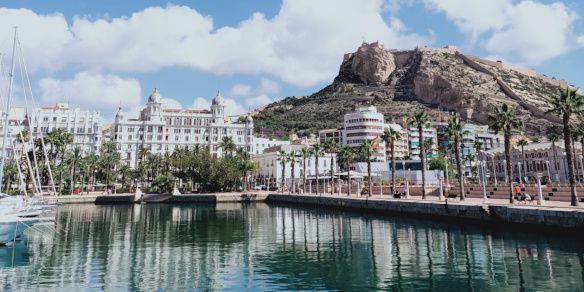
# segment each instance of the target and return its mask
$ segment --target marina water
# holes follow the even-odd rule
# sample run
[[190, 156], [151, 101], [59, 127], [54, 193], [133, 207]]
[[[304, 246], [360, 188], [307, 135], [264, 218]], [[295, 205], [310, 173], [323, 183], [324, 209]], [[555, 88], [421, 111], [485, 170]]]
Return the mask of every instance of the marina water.
[[165, 205], [132, 205], [116, 206], [66, 205], [57, 210], [56, 231], [37, 229], [28, 231], [28, 239], [7, 247], [0, 247], [0, 290], [38, 290], [59, 291], [98, 290], [118, 291], [191, 290], [376, 290], [500, 291], [537, 290], [584, 291], [584, 244], [574, 238], [492, 230], [475, 227], [404, 218], [371, 216], [362, 214], [255, 203], [177, 206]]

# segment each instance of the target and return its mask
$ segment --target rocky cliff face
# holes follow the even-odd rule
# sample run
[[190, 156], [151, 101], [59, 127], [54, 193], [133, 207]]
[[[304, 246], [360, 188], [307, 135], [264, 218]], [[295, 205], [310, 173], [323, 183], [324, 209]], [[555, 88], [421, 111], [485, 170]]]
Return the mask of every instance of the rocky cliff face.
[[364, 44], [354, 53], [346, 54], [340, 68], [339, 73], [331, 85], [308, 97], [291, 97], [270, 105], [256, 113], [256, 125], [264, 131], [275, 130], [284, 133], [291, 131], [302, 132], [315, 132], [320, 129], [340, 126], [345, 113], [354, 110], [356, 106], [375, 105], [385, 116], [386, 120], [405, 123], [415, 110], [426, 109], [436, 121], [445, 118], [447, 112], [457, 111], [465, 121], [486, 124], [495, 107], [505, 103], [516, 107], [525, 125], [525, 132], [529, 135], [542, 135], [559, 126], [559, 119], [544, 113], [547, 105], [545, 99], [558, 93], [560, 88], [566, 86], [565, 82], [546, 77], [535, 72], [462, 54], [454, 47], [438, 49], [421, 48], [407, 51], [388, 51], [379, 43]]

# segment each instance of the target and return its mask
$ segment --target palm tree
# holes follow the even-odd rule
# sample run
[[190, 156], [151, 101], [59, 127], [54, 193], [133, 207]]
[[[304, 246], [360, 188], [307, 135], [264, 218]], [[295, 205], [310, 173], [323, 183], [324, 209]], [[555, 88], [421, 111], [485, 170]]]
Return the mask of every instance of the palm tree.
[[476, 156], [470, 153], [469, 154], [463, 155], [462, 159], [468, 164], [470, 170], [470, 174], [473, 179], [476, 173], [476, 172], [474, 169], [473, 171], [472, 162], [476, 160], [475, 159]]
[[579, 94], [578, 94], [576, 89], [572, 89], [568, 85], [565, 90], [560, 93], [557, 97], [550, 100], [551, 109], [547, 112], [555, 114], [561, 117], [563, 122], [564, 144], [566, 153], [566, 157], [568, 162], [569, 180], [571, 191], [571, 206], [578, 206], [578, 199], [576, 191], [576, 185], [574, 171], [574, 158], [572, 154], [572, 142], [570, 121], [573, 115], [581, 112], [584, 105], [584, 98]]
[[426, 199], [426, 189], [425, 191], [426, 183], [426, 179], [425, 175], [426, 169], [426, 159], [423, 135], [423, 129], [430, 125], [430, 121], [427, 112], [420, 110], [422, 111], [417, 111], [414, 115], [412, 120], [410, 124], [418, 129], [419, 138], [420, 156], [421, 161], [422, 183], [422, 199]]
[[500, 107], [495, 109], [494, 115], [488, 117], [491, 122], [490, 129], [494, 130], [497, 134], [502, 131], [504, 135], [505, 153], [507, 174], [509, 183], [509, 194], [510, 204], [514, 203], [513, 193], [512, 172], [511, 147], [511, 143], [512, 131], [522, 128], [523, 124], [517, 117], [516, 114], [515, 109], [511, 109], [507, 104], [504, 104]]
[[367, 161], [368, 181], [368, 188], [369, 196], [372, 196], [372, 180], [371, 167], [372, 157], [375, 152], [376, 143], [372, 140], [366, 139], [364, 139], [360, 147], [360, 150], [362, 154], [366, 156]]
[[237, 147], [233, 141], [232, 137], [226, 136], [224, 136], [218, 146], [218, 147], [223, 149], [223, 150], [228, 156], [232, 156], [233, 152], [237, 151]]
[[330, 154], [331, 156], [330, 161], [330, 165], [331, 187], [331, 195], [335, 194], [334, 193], [334, 154], [336, 154], [339, 150], [339, 145], [332, 139], [328, 139], [324, 142], [323, 147], [324, 151]]
[[[516, 142], [517, 147], [518, 146], [521, 147], [522, 161], [523, 174], [526, 178], [528, 176], [527, 173], [527, 167], [525, 163], [525, 158], [524, 147], [528, 145], [530, 143], [524, 138], [523, 138]], [[520, 178], [520, 182], [524, 179]], [[521, 171], [520, 172], [521, 174]]]
[[17, 179], [18, 173], [17, 162], [14, 160], [7, 160], [4, 166], [4, 175], [6, 179], [5, 189], [5, 193], [7, 193], [8, 194], [11, 189], [12, 182]]
[[557, 159], [556, 144], [559, 140], [560, 136], [558, 134], [554, 133], [549, 133], [547, 136], [547, 140], [552, 143], [552, 147], [554, 163], [554, 172], [557, 178], [559, 178], [559, 171], [557, 165]]
[[[483, 148], [483, 143], [479, 141], [474, 141], [473, 146], [473, 147], [475, 151], [475, 156], [476, 162], [475, 160], [475, 165], [478, 165], [478, 161], [482, 160], [481, 159], [481, 155]], [[479, 180], [480, 182], [480, 177]]]
[[356, 154], [353, 148], [352, 148], [347, 145], [343, 145], [339, 153], [340, 153], [340, 159], [344, 161], [346, 163], [347, 167], [347, 179], [348, 183], [347, 196], [350, 196], [351, 192], [351, 172], [350, 168], [352, 161], [356, 158]]
[[288, 153], [284, 151], [280, 151], [278, 154], [278, 160], [280, 161], [281, 169], [282, 167], [281, 174], [282, 175], [281, 182], [281, 191], [283, 194], [285, 187], [285, 174], [286, 162], [287, 162], [289, 158], [289, 154]]
[[76, 169], [78, 165], [82, 158], [82, 151], [79, 147], [75, 147], [71, 153], [69, 155], [68, 159], [68, 163], [70, 166], [70, 177], [71, 183], [70, 194], [73, 194], [73, 192], [75, 177]]
[[291, 151], [288, 155], [288, 161], [290, 162], [291, 168], [291, 173], [292, 193], [296, 192], [295, 191], [295, 165], [298, 159], [298, 155], [297, 151]]
[[303, 161], [303, 192], [306, 193], [306, 179], [307, 175], [306, 160], [313, 156], [312, 149], [308, 147], [303, 147], [305, 148], [302, 148], [300, 153]]
[[395, 146], [396, 142], [400, 140], [402, 136], [401, 132], [394, 129], [390, 127], [389, 127], [384, 130], [384, 134], [382, 136], [383, 141], [385, 142], [386, 146], [389, 145], [390, 149], [391, 157], [392, 173], [391, 182], [392, 180], [391, 187], [391, 193], [393, 194], [395, 191], [395, 175], [396, 171], [395, 154]]
[[319, 192], [319, 157], [323, 156], [324, 152], [323, 148], [320, 144], [316, 144], [312, 146], [312, 151], [311, 151], [315, 158], [315, 172], [316, 186], [316, 190], [317, 194], [321, 194]]
[[465, 135], [467, 131], [464, 131], [464, 125], [457, 116], [452, 116], [449, 121], [445, 133], [446, 137], [453, 140], [454, 144], [453, 144], [458, 175], [459, 183], [460, 200], [465, 200], [464, 181], [464, 177], [462, 169], [462, 165], [461, 150], [460, 144], [463, 136]]
[[85, 157], [85, 163], [87, 166], [87, 172], [88, 170], [87, 179], [88, 184], [86, 193], [89, 194], [90, 189], [90, 181], [92, 185], [95, 185], [96, 179], [95, 174], [96, 176], [96, 170], [98, 165], [99, 159], [99, 157], [93, 153], [91, 153]]

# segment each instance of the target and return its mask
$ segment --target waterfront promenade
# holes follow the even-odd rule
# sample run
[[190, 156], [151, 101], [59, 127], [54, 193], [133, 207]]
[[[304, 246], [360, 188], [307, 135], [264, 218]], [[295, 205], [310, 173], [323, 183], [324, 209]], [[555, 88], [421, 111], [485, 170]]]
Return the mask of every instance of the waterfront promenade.
[[[566, 231], [578, 236], [584, 229], [584, 206], [574, 207], [570, 206], [568, 202], [556, 201], [544, 201], [544, 205], [537, 205], [537, 201], [510, 204], [507, 199], [487, 199], [486, 203], [480, 198], [468, 198], [462, 202], [456, 198], [445, 198], [440, 200], [438, 196], [430, 195], [424, 200], [419, 196], [398, 199], [385, 195], [364, 196], [340, 194], [296, 194], [269, 192], [243, 192], [204, 194], [158, 195], [145, 195], [144, 203], [171, 204], [179, 204], [257, 202], [280, 203], [319, 208], [345, 209], [360, 212], [437, 219], [444, 219], [462, 223], [471, 222], [488, 225], [515, 227], [530, 229], [554, 231]], [[75, 203], [116, 204], [135, 204], [133, 194], [117, 194], [115, 195], [96, 195], [62, 196], [57, 199], [62, 204]]]

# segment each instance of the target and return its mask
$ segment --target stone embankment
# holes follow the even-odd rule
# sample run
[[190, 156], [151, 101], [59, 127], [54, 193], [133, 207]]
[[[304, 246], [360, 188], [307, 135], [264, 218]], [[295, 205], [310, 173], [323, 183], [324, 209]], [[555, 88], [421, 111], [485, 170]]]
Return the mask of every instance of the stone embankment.
[[[422, 200], [416, 197], [409, 199], [392, 199], [384, 196], [371, 198], [322, 195], [323, 196], [309, 195], [271, 194], [264, 192], [246, 193], [187, 194], [181, 195], [147, 195], [143, 197], [145, 203], [158, 203], [179, 204], [257, 202], [279, 203], [299, 205], [321, 208], [347, 209], [362, 212], [392, 215], [406, 215], [410, 216], [437, 219], [444, 219], [459, 223], [475, 223], [500, 227], [518, 227], [522, 229], [561, 231], [568, 232], [573, 235], [584, 236], [584, 208], [578, 208], [568, 207], [566, 202], [551, 202], [547, 201], [545, 206], [530, 205], [522, 204], [510, 205], [503, 199], [489, 199], [488, 203], [483, 203], [482, 199], [470, 198], [465, 201], [452, 200], [440, 201], [433, 197], [427, 200]], [[57, 198], [59, 203], [131, 204], [135, 203], [133, 194], [119, 194], [112, 195], [61, 196]]]
[[451, 201], [376, 199], [332, 196], [299, 195], [269, 194], [267, 201], [273, 203], [283, 203], [316, 207], [333, 208], [389, 214], [398, 215], [409, 215], [417, 217], [436, 218], [448, 219], [457, 222], [470, 222], [501, 227], [518, 227], [526, 229], [562, 231], [566, 231], [579, 236], [584, 229], [584, 209], [534, 206], [530, 205], [511, 205], [492, 203], [488, 205], [476, 200], [467, 202]]

